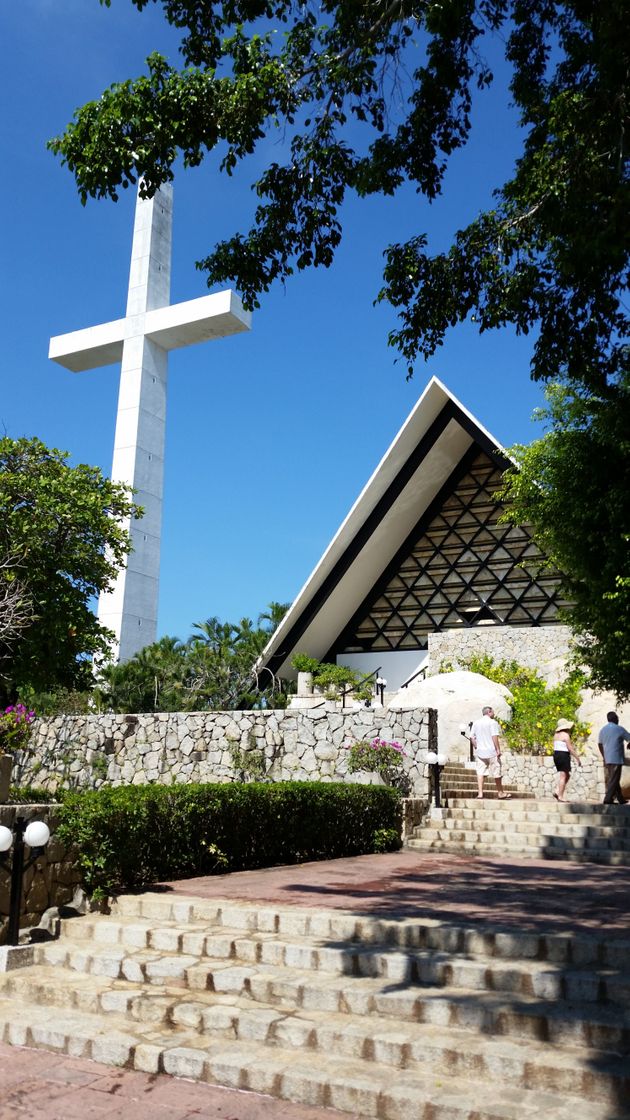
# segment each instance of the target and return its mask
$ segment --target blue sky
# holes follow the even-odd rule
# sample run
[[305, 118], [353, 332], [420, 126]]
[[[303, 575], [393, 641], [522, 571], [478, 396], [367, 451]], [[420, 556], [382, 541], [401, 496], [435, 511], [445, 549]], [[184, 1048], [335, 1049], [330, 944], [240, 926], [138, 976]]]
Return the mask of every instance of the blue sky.
[[[432, 249], [446, 247], [453, 233], [490, 202], [492, 187], [510, 172], [519, 142], [515, 120], [506, 105], [505, 76], [499, 64], [497, 86], [476, 100], [472, 142], [452, 160], [442, 198], [432, 206], [409, 190], [395, 199], [346, 204], [344, 241], [333, 268], [300, 275], [264, 298], [250, 334], [176, 352], [170, 359], [159, 633], [187, 637], [193, 623], [212, 615], [233, 621], [258, 614], [270, 600], [293, 599], [432, 375], [437, 375], [502, 443], [527, 442], [540, 432], [529, 420], [542, 392], [528, 380], [531, 339], [519, 339], [509, 330], [479, 336], [471, 323], [453, 331], [442, 350], [407, 383], [403, 366], [387, 346], [387, 332], [396, 323], [392, 311], [371, 305], [380, 285], [383, 247], [414, 232], [427, 231]], [[113, 366], [75, 376], [47, 360], [48, 337], [122, 316], [125, 306], [135, 198], [129, 193], [117, 204], [105, 201], [80, 205], [72, 177], [46, 149], [46, 139], [62, 131], [76, 107], [98, 96], [109, 83], [140, 74], [147, 53], [158, 48], [176, 64], [178, 39], [152, 4], [140, 15], [128, 0], [113, 0], [109, 10], [92, 0], [22, 0], [1, 6], [2, 73], [2, 149], [0, 271], [3, 346], [0, 426], [9, 436], [33, 435], [70, 453], [73, 460], [111, 468], [119, 369]], [[266, 155], [281, 156], [272, 141], [233, 180], [218, 175], [215, 161], [175, 176], [172, 301], [205, 294], [205, 280], [194, 264], [220, 238], [248, 225], [255, 205], [249, 186]]]

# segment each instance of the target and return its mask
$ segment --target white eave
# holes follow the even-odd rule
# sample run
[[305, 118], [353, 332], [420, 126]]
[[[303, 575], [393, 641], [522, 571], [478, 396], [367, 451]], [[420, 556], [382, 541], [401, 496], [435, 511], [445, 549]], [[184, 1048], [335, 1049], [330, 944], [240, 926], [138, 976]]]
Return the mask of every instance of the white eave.
[[[289, 662], [297, 651], [319, 658], [324, 656], [476, 438], [504, 455], [501, 445], [435, 376], [430, 381], [407, 419], [393, 441], [261, 655], [259, 666], [276, 662], [275, 672], [286, 677], [295, 676]], [[355, 559], [330, 589], [321, 605], [297, 641], [286, 648], [280, 662], [279, 654], [295, 626], [309, 608], [348, 550], [357, 547], [356, 541], [373, 513], [401, 472], [407, 470], [409, 475], [358, 550]], [[454, 406], [453, 415], [410, 472], [409, 461], [449, 403]]]

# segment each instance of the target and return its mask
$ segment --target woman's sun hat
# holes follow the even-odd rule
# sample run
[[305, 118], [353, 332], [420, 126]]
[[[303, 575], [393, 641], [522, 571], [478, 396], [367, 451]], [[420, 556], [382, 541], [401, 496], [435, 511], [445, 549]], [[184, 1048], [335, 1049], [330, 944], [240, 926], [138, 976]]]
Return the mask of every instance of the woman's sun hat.
[[556, 732], [563, 731], [570, 731], [574, 726], [574, 722], [564, 719], [559, 719], [556, 726], [555, 730]]

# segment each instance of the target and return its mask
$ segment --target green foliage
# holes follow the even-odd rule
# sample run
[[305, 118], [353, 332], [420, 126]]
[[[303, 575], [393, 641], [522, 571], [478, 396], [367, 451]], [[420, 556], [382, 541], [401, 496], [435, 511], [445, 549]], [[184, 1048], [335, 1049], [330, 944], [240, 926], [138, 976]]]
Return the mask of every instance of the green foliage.
[[322, 662], [315, 658], [303, 653], [298, 653], [292, 658], [291, 665], [299, 672], [307, 672], [312, 674], [314, 687], [325, 694], [328, 699], [335, 699], [343, 693], [351, 693], [358, 699], [370, 699], [373, 694], [373, 686], [370, 680], [350, 667], [333, 663]]
[[512, 692], [512, 719], [502, 724], [502, 732], [510, 749], [520, 753], [535, 754], [552, 754], [553, 734], [558, 720], [562, 718], [575, 721], [571, 734], [572, 741], [578, 746], [587, 739], [591, 727], [577, 719], [577, 711], [581, 704], [580, 689], [584, 687], [585, 682], [583, 674], [575, 670], [553, 687], [547, 684], [536, 670], [524, 667], [513, 661], [503, 661], [496, 663], [487, 655], [472, 657], [461, 662], [461, 666], [507, 687]]
[[401, 833], [395, 829], [390, 829], [384, 828], [375, 830], [373, 837], [373, 851], [376, 853], [384, 853], [399, 850], [402, 845]]
[[[149, 55], [146, 75], [114, 85], [77, 112], [64, 134], [49, 144], [74, 174], [81, 198], [110, 196], [140, 179], [145, 196], [170, 179], [178, 159], [192, 167], [219, 148], [222, 171], [230, 175], [251, 155], [257, 206], [251, 228], [220, 243], [199, 263], [211, 284], [233, 282], [251, 308], [273, 284], [309, 267], [329, 267], [342, 238], [342, 207], [347, 194], [392, 196], [407, 183], [430, 200], [439, 194], [450, 156], [468, 140], [473, 90], [491, 84], [493, 76], [482, 52], [489, 39], [502, 44], [511, 75], [509, 97], [518, 115], [523, 147], [508, 181], [497, 183], [492, 207], [454, 234], [450, 247], [432, 256], [424, 229], [385, 248], [384, 283], [377, 297], [396, 311], [399, 322], [388, 338], [412, 374], [416, 361], [432, 357], [455, 325], [473, 321], [481, 332], [510, 325], [520, 334], [533, 334], [532, 377], [561, 384], [580, 401], [582, 420], [515, 454], [524, 480], [510, 482], [511, 515], [532, 524], [536, 542], [564, 574], [582, 657], [596, 684], [630, 696], [630, 599], [627, 432], [630, 367], [628, 299], [630, 244], [629, 106], [630, 26], [626, 0], [577, 3], [572, 0], [429, 0], [425, 3], [331, 0], [319, 6], [245, 0], [208, 4], [161, 0], [166, 20], [182, 32], [183, 69], [177, 70], [158, 54]], [[284, 159], [269, 139], [279, 134], [285, 138]], [[132, 0], [141, 11], [148, 0]]]
[[0, 555], [19, 557], [17, 573], [32, 602], [34, 619], [9, 649], [0, 649], [3, 658], [1, 692], [9, 701], [31, 689], [37, 691], [90, 687], [92, 674], [89, 654], [106, 655], [110, 633], [100, 626], [92, 610], [93, 597], [110, 587], [130, 548], [129, 537], [122, 524], [141, 510], [131, 502], [128, 488], [104, 477], [99, 469], [82, 464], [70, 468], [67, 453], [46, 447], [39, 439], [0, 439]]
[[248, 736], [248, 746], [246, 750], [241, 749], [237, 741], [227, 735], [229, 753], [238, 781], [259, 781], [265, 778], [266, 772], [266, 761], [264, 752], [257, 749], [255, 737], [251, 731]]
[[75, 847], [87, 891], [100, 894], [139, 889], [157, 881], [360, 854], [376, 850], [379, 830], [384, 830], [393, 846], [392, 832], [400, 836], [400, 800], [395, 791], [380, 787], [311, 782], [265, 783], [119, 787], [65, 795], [60, 812], [59, 838]]
[[298, 653], [293, 656], [291, 663], [292, 667], [298, 672], [313, 673], [317, 671], [320, 665], [320, 661], [316, 658], [310, 656], [304, 653]]
[[60, 802], [63, 797], [63, 792], [58, 790], [54, 792], [38, 787], [28, 786], [15, 786], [13, 784], [10, 788], [8, 804], [52, 804]]
[[125, 663], [106, 667], [102, 672], [95, 700], [98, 707], [119, 712], [230, 710], [264, 707], [287, 706], [280, 682], [269, 674], [257, 674], [256, 663], [272, 632], [269, 628], [283, 615], [287, 605], [272, 602], [266, 612], [261, 613], [258, 627], [248, 617], [235, 624], [212, 617], [193, 626], [193, 633], [186, 643], [174, 637], [165, 637], [141, 650]]
[[[182, 32], [183, 69], [177, 70], [156, 52], [147, 58], [147, 74], [109, 87], [100, 98], [78, 110], [72, 123], [50, 145], [74, 174], [81, 198], [112, 196], [140, 179], [147, 194], [172, 177], [177, 160], [194, 167], [218, 147], [222, 171], [230, 175], [250, 155], [258, 176], [253, 186], [259, 202], [251, 229], [223, 241], [200, 263], [211, 283], [235, 281], [248, 306], [256, 306], [262, 293], [297, 270], [330, 265], [342, 237], [341, 212], [346, 194], [392, 196], [407, 182], [431, 200], [439, 194], [449, 157], [466, 142], [470, 130], [472, 93], [493, 81], [483, 50], [489, 39], [502, 44], [511, 75], [510, 98], [519, 116], [523, 146], [512, 177], [496, 189], [493, 208], [456, 234], [451, 249], [431, 257], [423, 230], [386, 249], [385, 284], [379, 296], [399, 312], [401, 326], [389, 336], [412, 370], [415, 359], [433, 355], [450, 327], [472, 318], [482, 331], [512, 323], [520, 334], [538, 327], [532, 370], [535, 377], [566, 377], [599, 386], [627, 370], [627, 317], [622, 295], [627, 284], [629, 184], [627, 143], [630, 40], [625, 0], [577, 5], [569, 0], [445, 0], [427, 3], [329, 0], [319, 7], [278, 0], [272, 5], [251, 0], [199, 5], [163, 0], [165, 18]], [[286, 137], [286, 155], [280, 164], [277, 146], [262, 145], [279, 132]], [[142, 10], [148, 0], [132, 0]]]
[[85, 715], [98, 711], [97, 700], [98, 692], [89, 690], [78, 691], [73, 689], [60, 688], [49, 692], [36, 692], [32, 690], [25, 690], [25, 695], [31, 707], [35, 708], [39, 717], [53, 717], [59, 715]]
[[0, 754], [13, 754], [17, 752], [23, 752], [27, 749], [32, 729], [32, 723], [35, 716], [35, 712], [27, 709], [24, 704], [9, 705], [0, 715]]
[[506, 519], [532, 524], [536, 539], [551, 564], [564, 574], [563, 589], [570, 606], [565, 613], [577, 637], [575, 658], [588, 670], [592, 687], [614, 691], [621, 698], [630, 696], [630, 444], [630, 380], [599, 394], [553, 386], [547, 393], [547, 407], [537, 414], [549, 430], [528, 447], [518, 446], [510, 450], [518, 468], [507, 474], [502, 498], [506, 505]]
[[375, 772], [385, 779], [403, 768], [403, 760], [405, 753], [402, 745], [394, 741], [387, 741], [375, 736], [371, 741], [364, 740], [356, 741], [346, 745], [348, 752], [347, 770], [350, 774], [362, 770], [370, 772]]

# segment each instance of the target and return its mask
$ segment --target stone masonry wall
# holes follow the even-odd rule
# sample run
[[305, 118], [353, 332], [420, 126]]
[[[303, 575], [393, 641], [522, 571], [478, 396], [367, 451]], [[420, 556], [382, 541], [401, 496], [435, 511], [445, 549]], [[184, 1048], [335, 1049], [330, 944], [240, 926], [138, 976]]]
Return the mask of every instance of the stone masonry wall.
[[[0, 824], [13, 830], [16, 817], [20, 816], [28, 820], [44, 820], [51, 830], [51, 838], [45, 850], [32, 866], [25, 871], [20, 923], [21, 927], [38, 925], [46, 909], [67, 905], [72, 899], [75, 891], [80, 882], [80, 871], [73, 856], [54, 834], [57, 822], [55, 808], [47, 805], [0, 805]], [[9, 908], [11, 872], [11, 851], [7, 859], [0, 862], [0, 943], [5, 943]]]
[[370, 781], [367, 775], [348, 775], [345, 745], [353, 740], [370, 739], [376, 736], [401, 742], [406, 750], [405, 766], [411, 792], [423, 797], [427, 787], [427, 768], [424, 759], [428, 741], [427, 713], [420, 710], [391, 713], [379, 708], [342, 713], [329, 703], [317, 709], [122, 715], [65, 716], [35, 721], [29, 756], [20, 765], [18, 782], [54, 790], [58, 784], [77, 788], [127, 784], [198, 782], [221, 782], [263, 775], [274, 780]]
[[[557, 778], [557, 773], [552, 756], [538, 756], [515, 754], [503, 748], [501, 758], [503, 779], [506, 784], [515, 784], [520, 790], [532, 792], [537, 799], [551, 799]], [[582, 756], [580, 768], [572, 761], [572, 771], [566, 794], [567, 800], [582, 801], [602, 801], [604, 794], [603, 766], [600, 756], [588, 751]], [[488, 779], [490, 785], [494, 784]]]
[[514, 626], [479, 626], [446, 631], [429, 635], [428, 641], [429, 655], [429, 674], [433, 675], [440, 671], [440, 665], [445, 662], [453, 663], [464, 661], [474, 655], [490, 655], [495, 662], [503, 660], [513, 660], [528, 668], [535, 668], [548, 683], [555, 684], [566, 672], [566, 661], [570, 647], [570, 631], [568, 626], [556, 624], [536, 627]]

